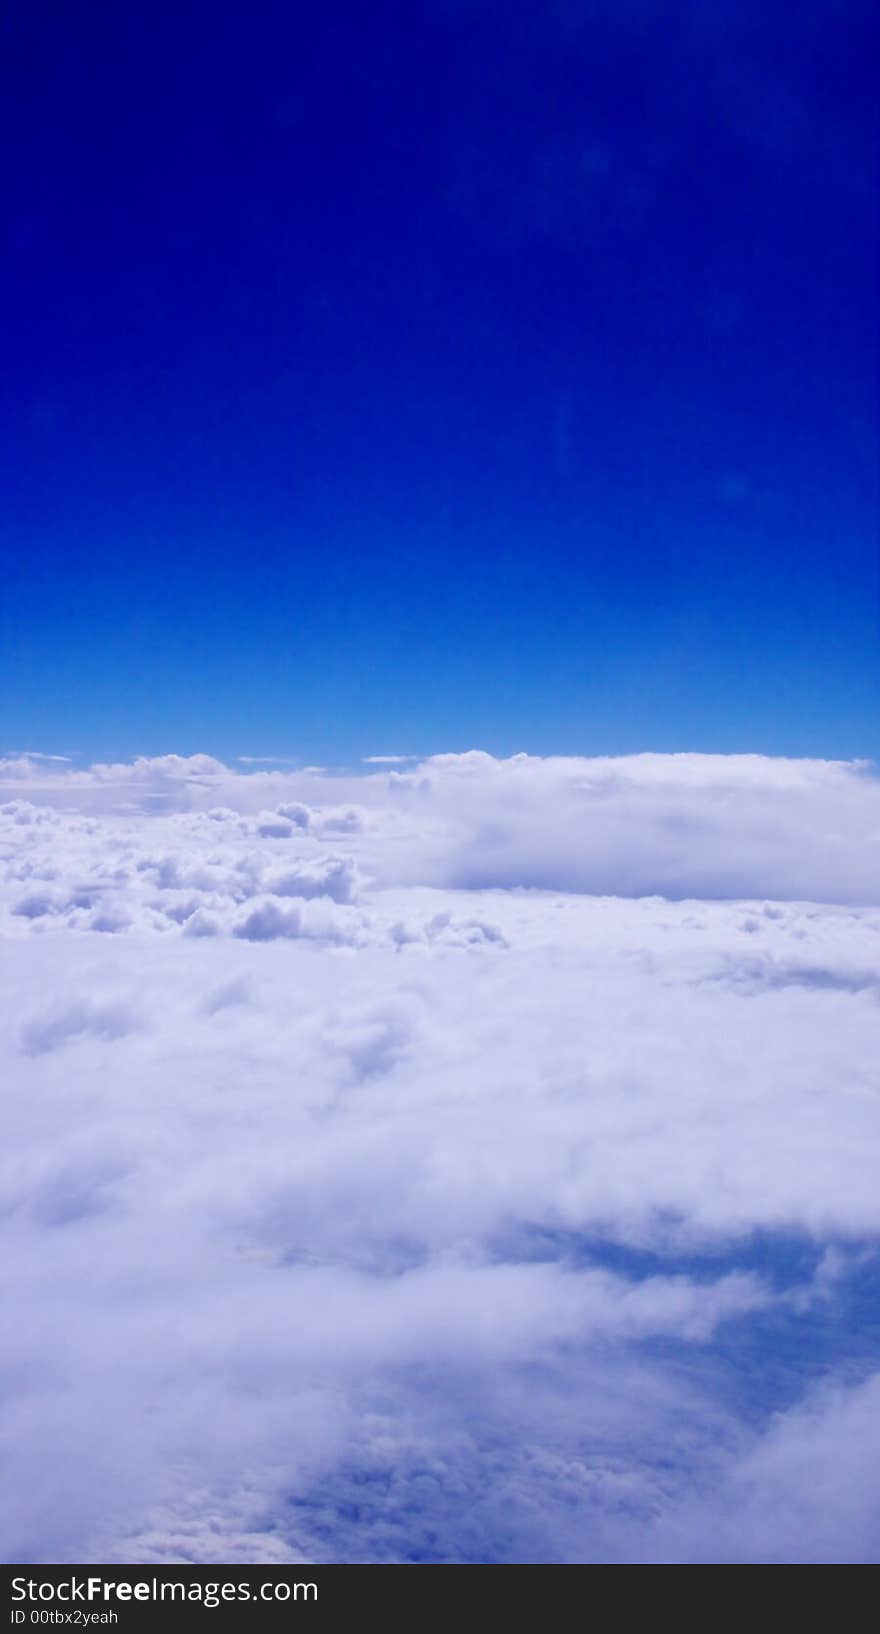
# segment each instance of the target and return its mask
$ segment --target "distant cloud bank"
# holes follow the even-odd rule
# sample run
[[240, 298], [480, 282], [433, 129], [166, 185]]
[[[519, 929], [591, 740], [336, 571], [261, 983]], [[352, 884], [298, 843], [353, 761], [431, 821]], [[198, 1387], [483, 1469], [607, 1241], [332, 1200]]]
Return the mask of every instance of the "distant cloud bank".
[[[25, 756], [0, 762], [0, 788], [39, 804], [108, 815], [115, 811], [203, 811], [220, 804], [241, 817], [262, 811], [270, 823], [275, 806], [292, 798], [325, 814], [347, 806], [376, 843], [364, 846], [382, 882], [504, 889], [515, 886], [616, 895], [731, 898], [757, 894], [822, 901], [880, 902], [880, 781], [869, 763], [686, 754], [583, 759], [516, 756], [505, 761], [476, 751], [431, 757], [408, 769], [335, 776], [313, 768], [235, 771], [208, 756], [142, 758], [129, 763], [60, 770]], [[401, 763], [408, 757], [376, 756], [367, 765]]]

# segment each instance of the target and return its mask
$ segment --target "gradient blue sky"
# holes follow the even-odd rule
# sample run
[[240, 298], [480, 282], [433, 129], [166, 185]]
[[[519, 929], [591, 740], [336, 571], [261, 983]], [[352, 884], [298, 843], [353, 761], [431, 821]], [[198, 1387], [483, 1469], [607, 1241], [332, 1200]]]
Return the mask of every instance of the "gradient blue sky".
[[20, 6], [6, 25], [7, 210], [3, 262], [3, 631], [0, 747], [116, 757], [171, 750], [351, 761], [363, 754], [485, 747], [497, 753], [690, 749], [880, 756], [877, 565], [877, 131], [872, 6], [731, 0], [661, 6], [638, 0], [424, 0], [420, 6]]

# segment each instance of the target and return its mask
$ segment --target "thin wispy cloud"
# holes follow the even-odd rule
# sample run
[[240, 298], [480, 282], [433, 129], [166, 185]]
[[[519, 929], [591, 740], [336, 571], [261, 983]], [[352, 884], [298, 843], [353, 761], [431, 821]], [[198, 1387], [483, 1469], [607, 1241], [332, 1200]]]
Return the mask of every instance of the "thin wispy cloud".
[[26, 760], [40, 762], [50, 762], [63, 763], [70, 762], [74, 757], [69, 754], [48, 753], [30, 749], [24, 750], [10, 750], [5, 751], [7, 757], [14, 759]]

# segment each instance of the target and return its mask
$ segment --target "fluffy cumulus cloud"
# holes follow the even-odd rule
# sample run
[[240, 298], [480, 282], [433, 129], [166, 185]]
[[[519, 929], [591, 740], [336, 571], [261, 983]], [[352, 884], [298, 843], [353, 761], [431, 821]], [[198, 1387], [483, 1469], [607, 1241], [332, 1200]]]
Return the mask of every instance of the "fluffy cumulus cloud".
[[4, 1345], [2, 1554], [17, 1561], [877, 1560], [880, 1508], [880, 1347], [870, 1315], [880, 1291], [880, 1188], [876, 1185], [880, 1085], [880, 786], [870, 766], [697, 756], [498, 761], [476, 752], [348, 777], [274, 768], [233, 772], [205, 755], [78, 770], [31, 755], [0, 766], [0, 956], [5, 997], [0, 1049], [7, 1099], [2, 1186]]

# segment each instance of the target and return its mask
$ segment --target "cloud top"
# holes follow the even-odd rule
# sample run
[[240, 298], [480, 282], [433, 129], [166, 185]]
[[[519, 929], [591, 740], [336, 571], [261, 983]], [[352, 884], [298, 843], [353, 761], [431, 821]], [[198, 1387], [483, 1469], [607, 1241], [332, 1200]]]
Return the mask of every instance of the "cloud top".
[[474, 752], [359, 776], [229, 769], [204, 756], [77, 771], [16, 764], [0, 797], [0, 1071], [9, 1094], [0, 1169], [0, 1296], [4, 1302], [2, 1431], [9, 1478], [0, 1505], [0, 1553], [15, 1561], [876, 1560], [879, 1346], [864, 1315], [880, 1298], [880, 1199], [876, 1185], [880, 1041], [880, 908], [876, 905], [877, 781], [866, 765], [694, 756], [502, 761]]
[[460, 887], [524, 887], [614, 895], [729, 898], [753, 896], [838, 902], [880, 902], [880, 783], [870, 763], [688, 754], [544, 759], [520, 754], [504, 761], [475, 751], [432, 757], [411, 768], [356, 776], [315, 771], [234, 771], [208, 756], [141, 758], [129, 764], [99, 764], [84, 770], [58, 770], [22, 758], [0, 762], [0, 788], [41, 805], [98, 813], [128, 810], [199, 811], [221, 806], [241, 816], [263, 810], [264, 837], [281, 836], [284, 823], [308, 821], [286, 813], [318, 807], [325, 825], [371, 832], [370, 862], [384, 882]]

